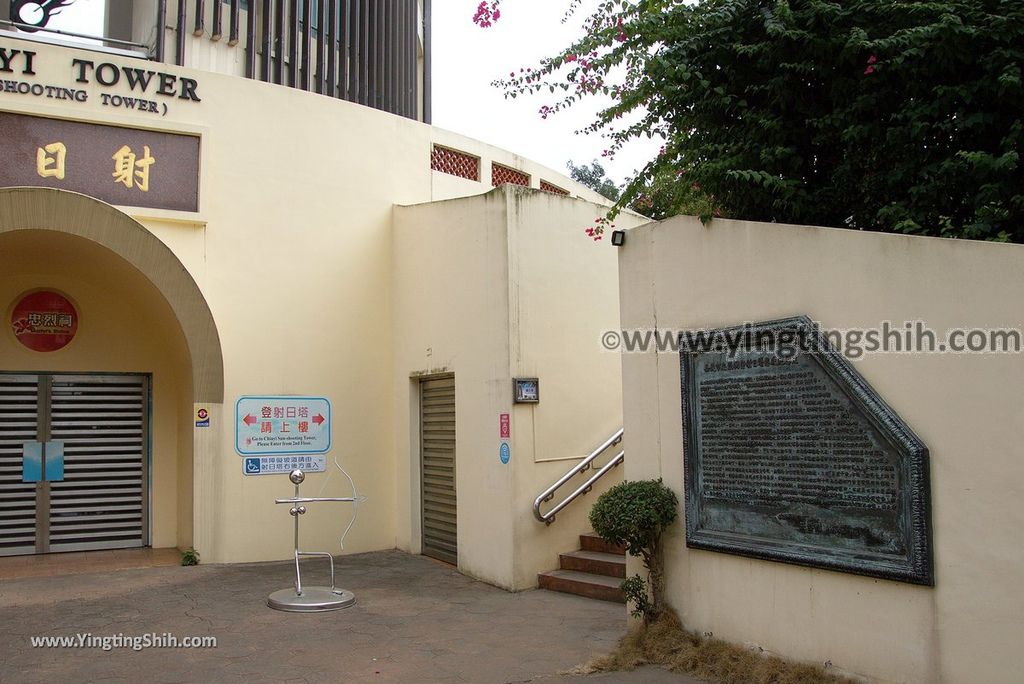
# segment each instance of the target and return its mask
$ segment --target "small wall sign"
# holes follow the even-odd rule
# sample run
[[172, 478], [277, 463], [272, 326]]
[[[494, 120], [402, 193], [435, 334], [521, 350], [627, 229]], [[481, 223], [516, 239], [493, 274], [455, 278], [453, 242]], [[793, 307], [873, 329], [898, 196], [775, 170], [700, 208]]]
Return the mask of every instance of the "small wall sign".
[[508, 464], [510, 460], [510, 448], [508, 443], [502, 442], [500, 446], [499, 453], [499, 459], [502, 464]]
[[499, 435], [500, 439], [510, 439], [510, 414], [506, 413], [502, 413], [499, 417]]
[[77, 332], [79, 317], [74, 305], [63, 295], [51, 290], [39, 290], [23, 295], [15, 304], [11, 312], [10, 323], [16, 339], [27, 348], [40, 352], [51, 352], [59, 350], [71, 342]]
[[514, 403], [539, 403], [539, 380], [536, 378], [514, 378]]
[[300, 469], [307, 473], [322, 472], [326, 471], [326, 463], [325, 456], [321, 455], [304, 456], [295, 455], [293, 456], [266, 456], [244, 457], [243, 462], [243, 474], [249, 476], [258, 475], [287, 474], [296, 469]]
[[201, 427], [205, 428], [210, 426], [209, 410], [204, 407], [196, 408], [195, 421], [195, 425], [197, 428]]

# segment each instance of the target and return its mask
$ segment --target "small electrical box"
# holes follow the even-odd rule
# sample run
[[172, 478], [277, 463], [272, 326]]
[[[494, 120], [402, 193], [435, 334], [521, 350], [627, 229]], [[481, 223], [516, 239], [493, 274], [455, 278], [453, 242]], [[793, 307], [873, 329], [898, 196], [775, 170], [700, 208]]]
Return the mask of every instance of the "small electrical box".
[[536, 378], [514, 378], [514, 403], [539, 403], [539, 380]]

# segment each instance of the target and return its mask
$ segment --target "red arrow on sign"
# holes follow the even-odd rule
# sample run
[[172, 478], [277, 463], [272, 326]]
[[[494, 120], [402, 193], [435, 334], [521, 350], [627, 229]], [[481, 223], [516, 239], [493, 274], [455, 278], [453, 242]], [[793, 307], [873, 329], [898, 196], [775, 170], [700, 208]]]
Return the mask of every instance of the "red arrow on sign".
[[314, 424], [321, 425], [325, 420], [325, 419], [322, 415], [318, 414], [311, 419]]
[[243, 419], [243, 422], [248, 425], [252, 425], [257, 422], [257, 418], [248, 413]]

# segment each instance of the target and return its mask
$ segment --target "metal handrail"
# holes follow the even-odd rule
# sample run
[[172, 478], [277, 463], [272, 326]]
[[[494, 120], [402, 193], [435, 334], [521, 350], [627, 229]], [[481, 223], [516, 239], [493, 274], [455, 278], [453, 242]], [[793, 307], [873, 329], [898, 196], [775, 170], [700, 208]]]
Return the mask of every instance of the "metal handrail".
[[[53, 34], [61, 36], [67, 36], [76, 38], [101, 41], [105, 44], [110, 43], [120, 46], [140, 48], [148, 53], [149, 47], [147, 44], [118, 39], [75, 32], [59, 29], [54, 29], [46, 27], [42, 27], [9, 20], [0, 20], [0, 26], [8, 26], [24, 30], [33, 33]], [[22, 35], [18, 37], [28, 37]]]
[[624, 450], [620, 450], [610, 461], [599, 469], [581, 485], [565, 498], [544, 514], [540, 509], [542, 504], [553, 499], [556, 491], [574, 477], [579, 474], [591, 469], [593, 462], [609, 448], [618, 444], [622, 441], [624, 430], [621, 428], [614, 434], [538, 496], [534, 501], [533, 510], [535, 518], [539, 521], [549, 525], [555, 520], [556, 514], [578, 497], [590, 491], [595, 483], [606, 473], [623, 462], [624, 458]]

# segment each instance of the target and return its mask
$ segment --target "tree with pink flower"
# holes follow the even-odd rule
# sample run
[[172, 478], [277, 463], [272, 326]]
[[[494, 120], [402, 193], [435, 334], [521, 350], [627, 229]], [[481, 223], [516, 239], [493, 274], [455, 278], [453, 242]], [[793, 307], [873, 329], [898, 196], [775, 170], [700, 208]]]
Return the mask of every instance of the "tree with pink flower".
[[[585, 35], [533, 67], [494, 82], [510, 96], [534, 95], [545, 119], [596, 95], [611, 98], [587, 131], [607, 137], [607, 157], [637, 138], [654, 137], [665, 141], [661, 151], [624, 189], [614, 211], [630, 205], [639, 210], [657, 199], [662, 214], [677, 209], [714, 216], [1001, 241], [1024, 242], [1024, 83], [1024, 0], [853, 0], [839, 3], [816, 0], [604, 0], [584, 21]], [[500, 18], [499, 1], [480, 2], [473, 20], [482, 27], [493, 27]], [[511, 2], [506, 11], [529, 11], [524, 3]], [[580, 0], [571, 0], [566, 11], [577, 11]]]

